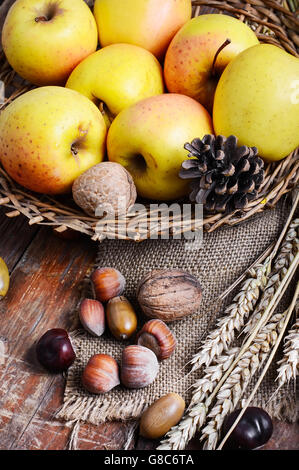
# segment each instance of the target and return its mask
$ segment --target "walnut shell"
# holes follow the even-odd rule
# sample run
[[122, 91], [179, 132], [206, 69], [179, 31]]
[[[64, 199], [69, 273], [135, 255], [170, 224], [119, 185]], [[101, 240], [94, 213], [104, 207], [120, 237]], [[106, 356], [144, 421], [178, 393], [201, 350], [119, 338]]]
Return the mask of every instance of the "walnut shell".
[[[96, 216], [96, 209], [111, 212], [108, 208], [112, 208], [116, 216], [125, 215], [130, 207], [135, 203], [137, 196], [136, 188], [133, 180], [129, 172], [120, 164], [113, 162], [102, 162], [90, 168], [76, 179], [72, 187], [73, 197], [76, 204], [84, 210], [89, 215]], [[101, 216], [104, 215], [100, 213], [97, 215]]]
[[141, 308], [146, 316], [152, 318], [157, 318], [165, 322], [177, 320], [194, 313], [198, 311], [202, 296], [202, 290], [198, 279], [189, 273], [175, 269], [170, 270], [164, 269], [155, 270], [147, 274], [139, 283], [137, 290], [137, 298]]

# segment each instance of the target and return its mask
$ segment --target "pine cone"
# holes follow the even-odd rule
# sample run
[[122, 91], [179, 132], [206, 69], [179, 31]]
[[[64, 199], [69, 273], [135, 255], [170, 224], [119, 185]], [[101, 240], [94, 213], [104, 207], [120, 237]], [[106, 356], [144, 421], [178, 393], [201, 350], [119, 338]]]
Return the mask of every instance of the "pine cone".
[[264, 162], [258, 155], [257, 147], [237, 146], [237, 137], [233, 136], [226, 138], [222, 136], [206, 135], [201, 139], [194, 139], [191, 144], [186, 142], [184, 148], [188, 150], [190, 159], [183, 162], [179, 176], [184, 179], [193, 179], [191, 186], [190, 201], [203, 204], [205, 209], [209, 212], [215, 213], [222, 212], [231, 212], [237, 209], [243, 209], [247, 206], [249, 201], [255, 199], [259, 189], [264, 179]]

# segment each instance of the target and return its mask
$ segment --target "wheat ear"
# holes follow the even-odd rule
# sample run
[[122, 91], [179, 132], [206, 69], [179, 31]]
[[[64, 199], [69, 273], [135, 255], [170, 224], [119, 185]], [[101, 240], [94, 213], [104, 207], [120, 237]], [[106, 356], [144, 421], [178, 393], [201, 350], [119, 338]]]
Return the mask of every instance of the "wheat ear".
[[285, 338], [285, 342], [283, 352], [283, 357], [278, 363], [279, 367], [277, 371], [278, 389], [280, 389], [284, 384], [289, 382], [292, 379], [296, 380], [296, 377], [299, 373], [299, 318], [297, 320]]
[[280, 330], [279, 335], [263, 369], [260, 375], [249, 396], [246, 400], [242, 407], [242, 409], [237, 418], [232, 425], [222, 440], [216, 450], [222, 450], [223, 446], [241, 419], [252, 400], [261, 383], [271, 364], [279, 346], [291, 317], [294, 308], [297, 302], [298, 297], [299, 293], [299, 282], [297, 282], [297, 286], [291, 303], [284, 315], [284, 320]]
[[224, 316], [217, 321], [217, 326], [207, 337], [198, 353], [194, 355], [191, 361], [192, 367], [191, 372], [195, 371], [203, 365], [209, 366], [213, 360], [231, 345], [235, 337], [235, 332], [240, 331], [249, 315], [253, 310], [259, 298], [261, 290], [266, 285], [266, 275], [270, 262], [268, 257], [264, 263], [251, 270], [251, 278], [247, 279], [242, 285], [240, 292], [233, 298], [233, 303], [226, 308], [224, 312]]
[[229, 367], [239, 351], [239, 348], [235, 347], [230, 350], [230, 354], [226, 354], [218, 357], [215, 365], [206, 368], [204, 376], [193, 384], [192, 388], [195, 389], [189, 406], [185, 416], [178, 425], [173, 427], [166, 435], [165, 438], [157, 449], [164, 450], [170, 449], [175, 450], [184, 449], [188, 442], [203, 425], [206, 419], [206, 414], [209, 404], [209, 395], [224, 373]]
[[298, 251], [298, 243], [299, 245], [298, 235], [299, 219], [297, 218], [292, 222], [285, 238], [283, 242], [279, 253], [275, 261], [272, 273], [268, 280], [266, 287], [262, 295], [257, 308], [252, 316], [247, 323], [242, 333], [249, 333], [262, 316], [269, 302], [273, 297], [276, 291], [286, 274], [287, 270], [294, 258], [294, 254]]
[[277, 314], [272, 317], [271, 321], [264, 326], [257, 335], [254, 342], [250, 346], [247, 351], [243, 354], [238, 363], [218, 392], [215, 405], [210, 412], [207, 417], [211, 419], [202, 431], [202, 435], [201, 440], [205, 440], [204, 449], [210, 450], [215, 449], [218, 441], [220, 432], [225, 416], [234, 410], [245, 392], [251, 379], [262, 365], [276, 341], [279, 333], [283, 326], [286, 313], [282, 314]]

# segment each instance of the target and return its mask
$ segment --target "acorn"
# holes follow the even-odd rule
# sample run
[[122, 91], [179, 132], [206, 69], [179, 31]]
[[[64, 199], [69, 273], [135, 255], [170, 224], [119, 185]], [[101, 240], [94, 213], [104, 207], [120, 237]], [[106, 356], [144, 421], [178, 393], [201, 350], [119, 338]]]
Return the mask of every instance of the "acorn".
[[99, 337], [104, 333], [105, 327], [105, 315], [104, 308], [101, 302], [91, 299], [84, 299], [81, 303], [79, 313], [79, 317], [82, 325], [88, 332], [94, 336]]
[[82, 379], [82, 384], [89, 392], [98, 394], [105, 393], [109, 391], [115, 387], [120, 383], [119, 376], [119, 368], [117, 363], [114, 358], [108, 355], [104, 354], [96, 354], [90, 358], [83, 372]]
[[123, 292], [125, 287], [125, 278], [117, 269], [110, 267], [97, 268], [92, 274], [91, 279], [94, 287], [95, 293], [97, 300], [102, 302], [106, 302], [114, 297], [120, 296]]
[[171, 356], [174, 351], [176, 347], [176, 340], [173, 334], [166, 324], [162, 320], [154, 319], [149, 321], [145, 324], [141, 330], [138, 335], [137, 341], [139, 345], [146, 347], [152, 350], [156, 355], [159, 361], [165, 360]]
[[142, 414], [140, 422], [140, 435], [148, 439], [157, 439], [163, 436], [174, 426], [180, 421], [183, 415], [185, 407], [185, 402], [181, 396], [175, 393], [168, 393], [167, 395], [163, 396], [157, 400]]
[[107, 319], [107, 323], [110, 330], [112, 334], [116, 339], [121, 340], [125, 340], [132, 336], [136, 330], [137, 326], [137, 317], [132, 305], [124, 296], [119, 296], [109, 300], [106, 311]]
[[159, 366], [156, 355], [148, 348], [138, 345], [130, 345], [125, 348], [122, 353], [121, 376], [121, 382], [125, 387], [134, 389], [146, 387], [154, 381], [159, 371]]

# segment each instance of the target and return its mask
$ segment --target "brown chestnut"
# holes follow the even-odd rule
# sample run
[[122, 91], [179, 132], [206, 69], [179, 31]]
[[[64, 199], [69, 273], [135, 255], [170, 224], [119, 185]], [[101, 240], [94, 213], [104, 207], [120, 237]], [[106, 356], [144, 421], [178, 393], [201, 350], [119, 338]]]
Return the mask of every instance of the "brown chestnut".
[[110, 267], [97, 268], [92, 274], [91, 279], [94, 287], [95, 293], [97, 300], [102, 302], [106, 302], [112, 298], [120, 295], [123, 293], [125, 286], [125, 278], [117, 269]]
[[122, 353], [121, 376], [121, 383], [128, 388], [142, 388], [152, 383], [155, 379], [159, 370], [159, 366], [156, 355], [149, 349], [138, 345], [130, 345], [125, 348]]
[[106, 311], [107, 319], [107, 323], [110, 330], [112, 334], [116, 339], [121, 340], [125, 340], [132, 336], [135, 331], [137, 327], [137, 317], [132, 305], [124, 296], [120, 296], [109, 300]]
[[101, 393], [105, 393], [109, 391], [115, 387], [120, 383], [119, 376], [119, 370], [118, 365], [114, 358], [108, 355], [104, 354], [96, 354], [90, 358], [83, 372], [82, 379], [82, 384], [89, 392], [98, 394]]
[[36, 352], [37, 358], [41, 365], [51, 372], [57, 373], [67, 370], [72, 364], [76, 358], [74, 350], [68, 334], [64, 329], [57, 329], [49, 329], [39, 340], [36, 345]]
[[139, 333], [137, 341], [139, 345], [146, 347], [152, 350], [156, 355], [159, 361], [165, 360], [171, 356], [175, 349], [176, 345], [176, 340], [173, 334], [166, 324], [162, 320], [154, 319], [147, 322], [143, 327]]
[[166, 270], [168, 269], [159, 269], [151, 272], [144, 276], [137, 288], [137, 298], [141, 308], [147, 317], [160, 319], [165, 322], [177, 320], [194, 313], [198, 311], [202, 295], [201, 287], [198, 279], [189, 273], [176, 269]]
[[84, 299], [81, 303], [79, 312], [79, 316], [82, 326], [91, 334], [99, 338], [104, 332], [105, 328], [105, 315], [104, 308], [101, 302], [91, 299]]
[[185, 407], [185, 402], [181, 396], [175, 393], [168, 393], [167, 395], [163, 396], [156, 401], [142, 414], [140, 422], [140, 434], [144, 437], [150, 439], [157, 439], [163, 436], [174, 426], [180, 421], [183, 415]]

